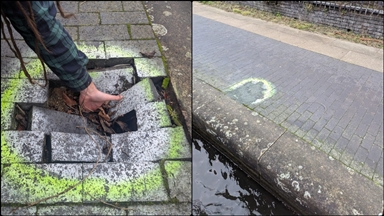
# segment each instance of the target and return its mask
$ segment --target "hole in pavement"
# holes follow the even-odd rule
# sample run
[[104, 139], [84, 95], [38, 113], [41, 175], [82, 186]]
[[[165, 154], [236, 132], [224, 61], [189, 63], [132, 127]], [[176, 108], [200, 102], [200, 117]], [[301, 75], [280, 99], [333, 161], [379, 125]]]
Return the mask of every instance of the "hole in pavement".
[[43, 159], [42, 161], [46, 163], [50, 163], [52, 161], [51, 152], [51, 139], [50, 135], [45, 135], [45, 141], [43, 149]]
[[123, 133], [129, 131], [137, 131], [137, 121], [136, 112], [137, 111], [133, 110], [129, 112], [120, 117], [117, 118], [113, 121], [112, 128], [116, 133]]

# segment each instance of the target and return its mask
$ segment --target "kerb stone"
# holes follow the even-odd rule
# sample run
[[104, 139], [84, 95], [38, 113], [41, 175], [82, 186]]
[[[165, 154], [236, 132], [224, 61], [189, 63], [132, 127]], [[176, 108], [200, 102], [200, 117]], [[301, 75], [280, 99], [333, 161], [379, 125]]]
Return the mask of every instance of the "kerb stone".
[[104, 161], [106, 155], [102, 153], [103, 146], [108, 146], [109, 137], [105, 137], [104, 136], [105, 140], [97, 135], [92, 135], [92, 137], [87, 134], [73, 134], [58, 132], [51, 132], [51, 152], [53, 162], [59, 161], [72, 162], [96, 162], [100, 154], [99, 162]]

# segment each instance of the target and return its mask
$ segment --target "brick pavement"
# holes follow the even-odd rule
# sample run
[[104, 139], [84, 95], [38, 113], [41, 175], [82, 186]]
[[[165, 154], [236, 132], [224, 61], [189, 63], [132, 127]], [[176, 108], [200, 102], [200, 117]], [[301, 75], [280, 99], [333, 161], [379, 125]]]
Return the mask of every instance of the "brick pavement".
[[[113, 94], [120, 93], [125, 94], [119, 115], [136, 110], [137, 130], [126, 134], [119, 134], [108, 138], [114, 146], [111, 158], [105, 162], [101, 162], [92, 175], [81, 184], [65, 194], [29, 208], [16, 210], [15, 214], [59, 215], [76, 214], [130, 215], [159, 213], [168, 214], [190, 214], [191, 207], [191, 180], [190, 147], [182, 127], [173, 127], [165, 102], [159, 96], [151, 78], [167, 77], [160, 51], [142, 2], [91, 2], [74, 1], [60, 3], [65, 11], [75, 13], [76, 19], [65, 20], [58, 14], [57, 19], [62, 22], [80, 49], [91, 59], [106, 59], [114, 57], [128, 57], [134, 59], [134, 63], [122, 69], [112, 68], [104, 70], [93, 70], [91, 76], [100, 90]], [[2, 133], [1, 186], [1, 212], [6, 215], [15, 205], [22, 205], [58, 193], [87, 176], [99, 156], [92, 139], [75, 127], [82, 119], [67, 120], [72, 116], [65, 113], [54, 113], [44, 109], [49, 93], [49, 86], [42, 88], [36, 85], [30, 85], [20, 69], [19, 64], [2, 38], [1, 55], [2, 60], [1, 81], [1, 129]], [[17, 41], [33, 78], [43, 83], [42, 68], [37, 61], [36, 56], [25, 44], [19, 35], [15, 33]], [[30, 110], [30, 126], [28, 131], [16, 131], [14, 116], [16, 103], [24, 109]], [[157, 54], [151, 59], [144, 59], [139, 52], [149, 52], [154, 50]], [[130, 210], [115, 208], [101, 204], [100, 199]], [[45, 146], [51, 146], [51, 162], [44, 154]], [[48, 76], [51, 81], [58, 79], [50, 70]], [[127, 83], [134, 86], [129, 89], [121, 89]], [[119, 150], [126, 152], [129, 156], [122, 154]]]
[[[327, 56], [306, 50], [237, 28], [215, 21], [194, 14], [193, 19], [193, 30], [194, 40], [193, 47], [194, 75], [220, 90], [225, 92], [234, 99], [292, 132], [330, 156], [381, 185], [383, 181], [383, 82], [383, 73], [341, 61]], [[251, 103], [259, 97], [244, 99], [235, 96], [228, 89], [234, 85], [250, 78], [264, 79], [269, 82], [275, 91], [274, 95], [260, 103]], [[237, 91], [251, 91], [252, 85], [244, 88]], [[260, 82], [253, 82], [254, 88], [259, 88]], [[264, 85], [264, 94], [268, 90], [268, 86]]]

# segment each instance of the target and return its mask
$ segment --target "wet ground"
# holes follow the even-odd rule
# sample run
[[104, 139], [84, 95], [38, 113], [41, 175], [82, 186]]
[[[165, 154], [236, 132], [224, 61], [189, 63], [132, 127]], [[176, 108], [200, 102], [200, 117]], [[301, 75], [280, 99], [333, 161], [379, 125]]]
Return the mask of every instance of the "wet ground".
[[288, 209], [285, 205], [264, 189], [256, 182], [223, 155], [216, 150], [212, 145], [201, 137], [197, 132], [193, 131], [193, 214], [196, 215], [283, 215], [291, 215], [295, 213]]

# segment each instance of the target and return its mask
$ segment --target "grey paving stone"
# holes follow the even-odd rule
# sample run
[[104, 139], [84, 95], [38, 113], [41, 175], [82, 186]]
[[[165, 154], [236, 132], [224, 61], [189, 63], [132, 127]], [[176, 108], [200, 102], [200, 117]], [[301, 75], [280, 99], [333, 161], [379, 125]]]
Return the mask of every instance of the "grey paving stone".
[[301, 127], [301, 129], [305, 130], [303, 131], [308, 131], [314, 126], [315, 122], [310, 119], [308, 119]]
[[354, 134], [350, 141], [346, 149], [346, 151], [353, 155], [355, 154], [357, 150], [360, 146], [362, 139], [355, 135]]
[[122, 5], [121, 1], [87, 1], [82, 4], [79, 4], [79, 12], [93, 12], [112, 11], [122, 11]]
[[82, 40], [121, 40], [130, 39], [128, 32], [128, 29], [126, 25], [99, 25], [95, 26], [80, 26], [79, 29], [79, 39]]
[[144, 11], [138, 11], [134, 12], [101, 12], [100, 14], [101, 20], [101, 24], [149, 24], [149, 21]]
[[60, 21], [62, 24], [63, 25], [77, 26], [92, 25], [99, 25], [100, 23], [99, 13], [77, 13], [75, 14], [76, 18], [74, 17], [68, 18], [64, 18], [59, 15], [56, 19]]
[[[110, 138], [108, 137], [100, 137], [95, 134], [91, 134], [92, 138], [87, 134], [77, 134], [57, 132], [51, 132], [51, 156], [53, 162], [95, 162], [99, 160], [99, 162], [103, 162], [105, 160], [106, 154], [103, 154], [103, 146], [109, 146]], [[105, 161], [109, 161], [110, 155]]]
[[160, 211], [162, 214], [169, 215], [190, 215], [192, 214], [191, 203], [180, 203], [178, 204], [166, 204], [160, 205], [162, 204], [148, 205], [143, 205], [129, 206], [132, 210], [128, 211], [128, 215], [134, 215], [132, 216], [139, 215], [155, 215], [159, 213]]
[[364, 163], [363, 162], [359, 162], [355, 160], [352, 160], [349, 166], [351, 166], [349, 167], [353, 169], [357, 172], [361, 172], [360, 171], [362, 168]]
[[93, 81], [99, 90], [105, 92], [109, 94], [118, 94], [122, 92], [128, 88], [133, 84], [133, 78], [134, 80], [133, 74], [134, 72], [132, 67], [127, 67], [129, 68], [117, 69], [108, 69], [107, 71], [89, 72], [90, 76], [91, 76]]
[[138, 1], [123, 1], [122, 3], [124, 11], [140, 11], [144, 10], [144, 7], [142, 2]]
[[130, 27], [132, 39], [154, 39], [155, 37], [154, 33], [153, 32], [152, 27], [149, 25], [130, 25]]
[[76, 26], [73, 27], [69, 26], [64, 26], [65, 29], [68, 33], [72, 39], [73, 41], [77, 41], [79, 39], [78, 32], [78, 27]]
[[[20, 51], [21, 55], [24, 57], [37, 57], [36, 53], [26, 44], [24, 40], [16, 40], [15, 38], [15, 42]], [[1, 56], [14, 57], [15, 57], [15, 55], [11, 50], [5, 40], [2, 39], [1, 42]], [[13, 47], [12, 43], [10, 42], [12, 46]]]
[[150, 77], [166, 77], [167, 75], [164, 66], [162, 58], [153, 58], [149, 59], [145, 58], [138, 58], [136, 59], [135, 60], [135, 64], [138, 76], [143, 78]]
[[329, 135], [329, 137], [335, 140], [338, 140], [342, 134], [343, 133], [343, 129], [338, 126], [336, 126], [331, 132]]
[[11, 57], [6, 57], [2, 56], [1, 59], [1, 78], [19, 78], [20, 71], [21, 67], [20, 66], [20, 62], [17, 58]]
[[369, 159], [370, 160], [374, 162], [378, 162], [379, 160], [383, 155], [383, 150], [379, 147], [375, 145], [374, 146], [373, 144], [371, 149], [369, 149], [369, 152], [367, 160]]
[[111, 119], [114, 119], [119, 116], [123, 115], [135, 109], [136, 109], [146, 103], [156, 101], [159, 97], [159, 96], [153, 83], [150, 79], [146, 78], [136, 84], [126, 91], [125, 91], [120, 94], [124, 97], [123, 98], [116, 107], [111, 108], [110, 111], [111, 112], [117, 111], [114, 115], [110, 115]]
[[166, 161], [165, 164], [165, 168], [167, 175], [168, 183], [170, 190], [170, 199], [175, 198], [180, 202], [190, 202], [192, 201], [192, 197], [191, 190], [192, 186], [191, 181], [192, 177], [191, 168], [191, 162], [173, 161]]
[[117, 208], [105, 206], [101, 206], [79, 205], [58, 205], [54, 206], [40, 206], [38, 210], [37, 215], [126, 215], [126, 211]]
[[[84, 194], [83, 198], [85, 202], [99, 203], [99, 201], [89, 196], [86, 192], [90, 192], [94, 193], [93, 197], [104, 200], [108, 202], [151, 201], [166, 201], [168, 198], [163, 182], [159, 164], [148, 162], [143, 162], [139, 164], [137, 163], [132, 164], [126, 163], [107, 163], [99, 164], [89, 178], [84, 181], [83, 186]], [[93, 164], [83, 164], [83, 174], [89, 173], [93, 169]]]
[[337, 141], [335, 147], [337, 150], [343, 152], [348, 145], [349, 141], [349, 140], [341, 136]]
[[[2, 89], [1, 94], [2, 102], [16, 102], [20, 103], [39, 104], [43, 104], [47, 101], [48, 97], [48, 85], [43, 88], [36, 84], [31, 84], [28, 80], [24, 79], [1, 79], [2, 85], [1, 83]], [[40, 84], [44, 86], [45, 82], [41, 80], [34, 80]]]
[[349, 153], [345, 151], [344, 151], [341, 156], [340, 159], [341, 162], [348, 166], [349, 166], [352, 160], [353, 160], [353, 156]]
[[376, 170], [376, 173], [380, 175], [382, 179], [383, 173], [383, 157], [381, 157], [380, 160], [379, 159], [375, 172]]
[[328, 136], [329, 136], [330, 132], [328, 129], [324, 128], [323, 128], [316, 137], [316, 139], [318, 139], [324, 142]]
[[[79, 2], [77, 1], [61, 1], [60, 4], [65, 14], [70, 13], [74, 13], [74, 14], [78, 13], [79, 7]], [[61, 16], [58, 12], [57, 16]]]
[[365, 163], [362, 167], [360, 171], [360, 173], [370, 179], [372, 179], [374, 174], [374, 169], [371, 168]]
[[150, 53], [155, 50], [155, 57], [161, 57], [161, 54], [158, 47], [156, 40], [131, 40], [129, 41], [107, 41], [105, 42], [106, 52], [107, 58], [120, 57], [141, 57], [143, 56], [139, 52]]
[[[69, 187], [80, 181], [82, 177], [82, 164], [55, 164], [35, 164], [36, 168], [35, 172], [34, 181], [28, 188], [29, 192], [29, 201], [34, 202], [41, 199], [46, 197], [55, 195], [63, 191]], [[78, 186], [62, 195], [45, 201], [41, 202], [41, 204], [61, 203], [82, 203], [82, 186], [80, 183]]]
[[331, 155], [329, 156], [331, 156], [337, 160], [339, 160], [341, 156], [341, 154], [338, 150], [334, 149], [332, 149], [329, 154]]
[[360, 162], [364, 163], [367, 158], [368, 154], [368, 151], [365, 149], [361, 147], [360, 146], [355, 154], [354, 159], [355, 160], [358, 162]]
[[[10, 25], [12, 32], [12, 36], [13, 34], [14, 39], [21, 40], [23, 40], [23, 37], [14, 29], [12, 25]], [[4, 30], [7, 40], [8, 38], [10, 43], [11, 43], [10, 38], [11, 38], [7, 27], [6, 28], [6, 23], [4, 26]], [[2, 32], [0, 35], [1, 35], [1, 39], [4, 39], [3, 36]]]
[[121, 162], [138, 163], [146, 161], [154, 161], [162, 159], [177, 158], [191, 158], [190, 147], [186, 138], [182, 127], [176, 127], [174, 128], [161, 128], [154, 131], [140, 131], [118, 134], [112, 134], [111, 137], [112, 144], [114, 145], [114, 152], [113, 157], [115, 162]]
[[[36, 206], [32, 206], [27, 208], [18, 208], [17, 210], [13, 211], [16, 208], [17, 207], [8, 206], [10, 207], [1, 206], [1, 215], [31, 215], [35, 215], [36, 211]], [[12, 214], [10, 214], [10, 213], [12, 210]]]
[[295, 112], [287, 118], [286, 122], [290, 124], [292, 124], [300, 117], [300, 113]]
[[136, 112], [137, 122], [138, 131], [146, 131], [153, 130], [157, 128], [165, 127], [169, 127], [172, 126], [172, 125], [165, 102], [164, 101], [160, 101], [158, 102], [148, 103], [138, 108]]
[[[26, 64], [26, 68], [30, 76], [34, 79], [45, 80], [44, 75], [44, 68], [39, 59], [37, 58], [24, 58], [23, 57], [24, 61], [29, 62]], [[59, 79], [51, 70], [46, 64], [44, 64], [47, 74], [47, 79], [51, 80], [59, 80]], [[21, 72], [20, 70], [20, 78], [23, 79], [27, 79], [27, 77], [22, 70]]]
[[[327, 123], [325, 126], [325, 128], [326, 128], [332, 131], [337, 125], [339, 121], [339, 120], [335, 118], [331, 118]], [[340, 127], [339, 125], [338, 127]]]
[[23, 182], [29, 183], [34, 180], [32, 179], [28, 176], [24, 176], [23, 174], [18, 172], [19, 168], [23, 165], [17, 164], [11, 164], [10, 166], [6, 166], [2, 168], [1, 184], [1, 202], [2, 204], [9, 203], [24, 203], [28, 202], [29, 198], [29, 195], [25, 187], [26, 185], [21, 184], [19, 185], [15, 185], [14, 181], [12, 180], [23, 179]]
[[[43, 132], [35, 131], [2, 131], [0, 136], [4, 139], [2, 143], [2, 150], [1, 163], [4, 164], [25, 162], [30, 163], [34, 162], [35, 163], [42, 162], [43, 153], [43, 149], [45, 144], [45, 138]], [[17, 157], [14, 156], [17, 155]]]
[[315, 137], [319, 134], [319, 130], [318, 132], [317, 130], [312, 128], [312, 129], [309, 130], [308, 133], [304, 136], [306, 140], [311, 140], [315, 139]]
[[12, 124], [14, 113], [14, 103], [10, 103], [1, 101], [1, 131], [9, 130], [12, 129]]
[[371, 149], [371, 145], [372, 147], [374, 140], [375, 142], [375, 137], [374, 137], [371, 135], [367, 133], [363, 139], [362, 143], [361, 141], [361, 146], [366, 149], [369, 150]]
[[[19, 164], [12, 164], [4, 169], [1, 181], [2, 190], [1, 191], [1, 203], [18, 203], [23, 204], [36, 201], [43, 198], [57, 194], [80, 180], [81, 176], [81, 164], [37, 164], [33, 165]], [[73, 189], [62, 195], [42, 202], [41, 204], [63, 202], [61, 203], [70, 202], [81, 202], [81, 184]]]
[[355, 134], [362, 138], [363, 137], [364, 137], [368, 128], [368, 125], [361, 123], [360, 123], [355, 132]]
[[105, 59], [106, 57], [104, 42], [96, 41], [78, 41], [80, 42], [75, 42], [76, 45], [79, 50], [86, 54], [88, 58], [95, 59]]
[[87, 126], [88, 128], [95, 129], [95, 127], [91, 125], [86, 123], [86, 119], [80, 116], [68, 114], [66, 113], [57, 111], [35, 106], [32, 107], [31, 124], [31, 131], [43, 131], [46, 135], [50, 135], [51, 132], [59, 132], [80, 134], [84, 134], [87, 132], [82, 128], [77, 128], [77, 126], [82, 127]]

